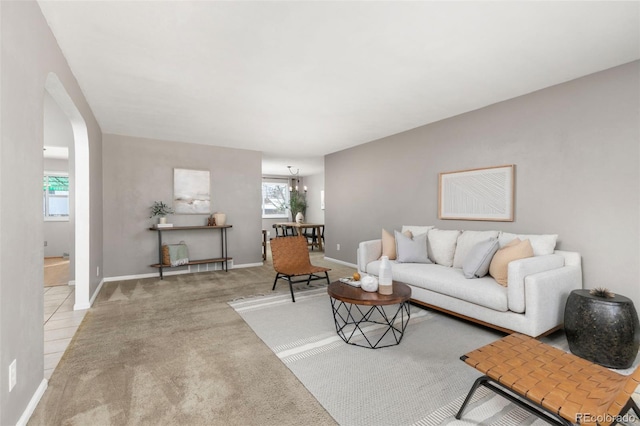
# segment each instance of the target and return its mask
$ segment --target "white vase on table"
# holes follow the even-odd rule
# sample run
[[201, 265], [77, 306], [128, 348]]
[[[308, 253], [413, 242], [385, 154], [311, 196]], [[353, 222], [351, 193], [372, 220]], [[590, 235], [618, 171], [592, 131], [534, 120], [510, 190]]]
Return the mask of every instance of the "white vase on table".
[[393, 292], [391, 263], [389, 260], [388, 256], [382, 256], [379, 271], [379, 281], [378, 292], [383, 295], [391, 295]]

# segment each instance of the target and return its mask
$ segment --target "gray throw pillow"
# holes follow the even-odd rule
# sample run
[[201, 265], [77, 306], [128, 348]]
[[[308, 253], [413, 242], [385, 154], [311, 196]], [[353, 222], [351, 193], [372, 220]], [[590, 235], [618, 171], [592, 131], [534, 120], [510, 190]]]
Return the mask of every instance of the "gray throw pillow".
[[499, 243], [497, 238], [492, 238], [490, 239], [479, 243], [473, 246], [469, 251], [463, 263], [462, 267], [464, 275], [467, 279], [478, 278], [484, 277], [488, 273], [492, 258], [499, 248]]
[[395, 234], [397, 257], [396, 261], [400, 263], [432, 263], [427, 256], [427, 233], [419, 235], [413, 237], [413, 239], [397, 231], [394, 231]]

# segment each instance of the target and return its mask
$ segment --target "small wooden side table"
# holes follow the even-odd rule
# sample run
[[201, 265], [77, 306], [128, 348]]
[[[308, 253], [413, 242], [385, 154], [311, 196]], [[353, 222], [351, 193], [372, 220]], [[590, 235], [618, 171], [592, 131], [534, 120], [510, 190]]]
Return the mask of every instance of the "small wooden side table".
[[570, 351], [580, 357], [609, 368], [622, 369], [631, 367], [636, 357], [640, 344], [640, 326], [637, 313], [633, 303], [629, 298], [619, 295], [609, 298], [592, 295], [588, 290], [575, 290], [570, 293], [565, 307], [564, 322], [565, 331]]

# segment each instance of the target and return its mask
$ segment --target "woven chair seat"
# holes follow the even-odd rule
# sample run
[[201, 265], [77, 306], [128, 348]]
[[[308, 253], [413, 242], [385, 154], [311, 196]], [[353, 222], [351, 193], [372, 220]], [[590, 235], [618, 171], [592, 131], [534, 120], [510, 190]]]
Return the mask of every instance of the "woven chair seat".
[[311, 265], [308, 267], [298, 267], [294, 266], [288, 267], [284, 267], [278, 271], [282, 273], [293, 276], [297, 276], [318, 273], [332, 270], [329, 268], [322, 267]]
[[[500, 385], [549, 412], [566, 420], [570, 423], [609, 425], [615, 422], [616, 416], [622, 415], [631, 408], [639, 414], [631, 396], [640, 382], [640, 367], [632, 375], [625, 376], [571, 354], [545, 344], [533, 338], [516, 333], [466, 354], [461, 359]], [[463, 410], [465, 403], [459, 413]]]
[[[309, 284], [312, 280], [325, 279], [329, 285], [328, 271], [332, 269], [316, 266], [311, 264], [307, 244], [307, 239], [303, 236], [294, 236], [292, 237], [279, 237], [272, 240], [271, 245], [273, 264], [274, 269], [277, 273], [272, 290], [274, 290], [277, 283], [278, 279], [288, 280], [293, 303], [295, 300], [292, 283], [305, 282]], [[306, 280], [294, 281], [290, 278], [305, 275], [309, 276]], [[320, 273], [324, 273], [324, 276], [318, 275]]]

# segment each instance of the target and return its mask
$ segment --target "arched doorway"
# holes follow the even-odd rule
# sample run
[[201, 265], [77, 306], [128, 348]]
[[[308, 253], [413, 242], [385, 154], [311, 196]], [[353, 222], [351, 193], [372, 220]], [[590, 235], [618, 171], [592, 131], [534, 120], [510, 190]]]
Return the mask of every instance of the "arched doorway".
[[49, 73], [46, 80], [45, 89], [69, 119], [73, 132], [73, 151], [75, 159], [73, 168], [74, 180], [74, 196], [75, 200], [74, 213], [74, 226], [75, 232], [73, 253], [74, 252], [75, 297], [74, 310], [88, 309], [90, 304], [90, 197], [89, 172], [90, 168], [89, 159], [89, 146], [87, 126], [82, 116], [55, 73]]

